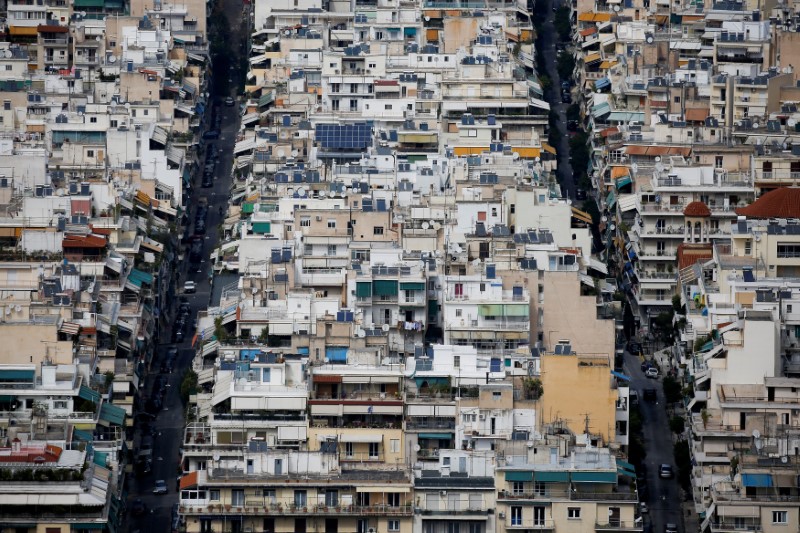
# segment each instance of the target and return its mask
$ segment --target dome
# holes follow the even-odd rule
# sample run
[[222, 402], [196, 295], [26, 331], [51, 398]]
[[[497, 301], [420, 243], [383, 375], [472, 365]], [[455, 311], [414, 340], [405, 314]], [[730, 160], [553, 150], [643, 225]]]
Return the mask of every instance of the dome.
[[700, 201], [693, 201], [687, 205], [683, 212], [684, 216], [691, 217], [710, 217], [711, 215], [710, 209], [706, 205], [706, 204]]

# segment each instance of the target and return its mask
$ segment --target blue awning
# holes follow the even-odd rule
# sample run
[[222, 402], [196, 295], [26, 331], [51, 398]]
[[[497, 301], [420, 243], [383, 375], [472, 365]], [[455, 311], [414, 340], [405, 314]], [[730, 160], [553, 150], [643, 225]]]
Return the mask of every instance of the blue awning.
[[347, 355], [348, 347], [327, 347], [325, 355], [329, 362], [343, 363], [347, 363]]
[[612, 209], [616, 202], [616, 197], [614, 191], [610, 191], [606, 199], [606, 203], [609, 209]]
[[742, 485], [745, 487], [765, 488], [773, 486], [772, 474], [754, 473], [745, 473], [741, 475]]
[[93, 461], [94, 464], [105, 468], [108, 464], [108, 452], [101, 452], [95, 451]]
[[615, 377], [621, 379], [625, 381], [631, 381], [631, 378], [621, 373], [615, 371], [611, 371], [611, 374]]
[[153, 275], [134, 268], [131, 271], [128, 277], [128, 281], [139, 287], [140, 287], [144, 284], [152, 285], [153, 281]]
[[83, 430], [75, 429], [73, 432], [73, 440], [88, 442], [93, 442], [94, 438], [91, 432]]
[[709, 341], [703, 345], [700, 349], [699, 351], [702, 352], [707, 352], [711, 350], [714, 346], [714, 342], [713, 341]]
[[628, 255], [631, 260], [633, 260], [637, 259], [637, 256], [634, 250], [632, 249], [631, 248], [628, 252]]
[[404, 36], [408, 37], [412, 37], [416, 35], [416, 28], [411, 27], [408, 27], [404, 28]]
[[598, 79], [594, 83], [595, 90], [596, 89], [602, 89], [606, 87], [610, 86], [611, 83], [610, 80], [606, 77]]

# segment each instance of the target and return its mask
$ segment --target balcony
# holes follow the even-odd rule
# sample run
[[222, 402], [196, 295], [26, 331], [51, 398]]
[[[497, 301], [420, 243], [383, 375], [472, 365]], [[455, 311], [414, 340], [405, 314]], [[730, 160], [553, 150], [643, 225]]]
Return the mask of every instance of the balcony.
[[426, 420], [424, 421], [413, 418], [409, 418], [406, 423], [406, 430], [438, 430], [447, 429], [451, 430], [455, 429], [455, 421], [452, 419], [446, 419]]
[[346, 270], [339, 268], [302, 269], [299, 278], [300, 284], [307, 286], [319, 286], [341, 285], [345, 282]]
[[642, 531], [642, 523], [634, 521], [609, 520], [608, 523], [595, 523], [595, 531], [601, 532], [602, 531]]
[[737, 533], [746, 532], [759, 533], [763, 530], [760, 524], [745, 523], [744, 521], [720, 521], [710, 523], [712, 533]]
[[523, 520], [520, 518], [510, 518], [506, 520], [506, 529], [515, 530], [526, 530], [531, 529], [541, 531], [551, 531], [555, 529], [555, 522], [552, 520]]
[[530, 320], [524, 320], [517, 321], [509, 320], [472, 320], [468, 319], [466, 320], [454, 320], [447, 323], [446, 326], [449, 329], [475, 329], [484, 330], [488, 329], [497, 331], [506, 330], [525, 331], [530, 329]]
[[305, 506], [300, 506], [292, 504], [284, 505], [279, 503], [257, 502], [242, 502], [237, 505], [229, 504], [193, 504], [184, 500], [181, 504], [180, 511], [186, 516], [202, 516], [227, 515], [231, 513], [270, 516], [303, 516], [312, 515], [335, 516], [391, 516], [404, 517], [413, 515], [413, 507], [409, 504], [397, 507], [382, 505], [367, 506], [341, 505], [337, 502], [330, 505], [320, 504], [312, 504]]

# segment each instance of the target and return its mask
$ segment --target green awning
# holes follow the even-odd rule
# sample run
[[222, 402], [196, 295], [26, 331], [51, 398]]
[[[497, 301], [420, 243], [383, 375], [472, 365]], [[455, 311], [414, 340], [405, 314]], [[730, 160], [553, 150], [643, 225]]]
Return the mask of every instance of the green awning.
[[268, 105], [274, 101], [274, 96], [272, 92], [267, 92], [269, 93], [263, 94], [261, 95], [258, 102], [258, 106], [259, 108], [264, 107]]
[[79, 390], [79, 397], [85, 400], [90, 401], [94, 403], [98, 403], [101, 396], [99, 392], [93, 390], [85, 385], [82, 385]]
[[83, 430], [75, 429], [73, 432], [73, 440], [88, 442], [92, 442], [94, 439], [93, 435], [91, 432]]
[[271, 222], [253, 222], [252, 227], [253, 233], [260, 234], [266, 234], [270, 233], [271, 229]]
[[404, 36], [408, 37], [412, 37], [416, 35], [416, 28], [412, 27], [408, 27], [404, 28]]
[[108, 423], [119, 426], [123, 426], [126, 414], [125, 410], [120, 407], [107, 403], [103, 403], [100, 412], [99, 419]]
[[255, 204], [253, 203], [243, 203], [241, 207], [241, 213], [244, 214], [251, 214], [254, 212]]
[[105, 0], [73, 0], [73, 8], [103, 8], [105, 4]]
[[632, 181], [631, 176], [625, 176], [621, 177], [616, 180], [616, 185], [617, 189], [619, 189], [623, 187], [632, 183]]
[[617, 474], [614, 472], [573, 472], [571, 476], [571, 481], [579, 483], [616, 483], [617, 479]]
[[425, 282], [400, 282], [400, 290], [409, 290], [413, 291], [418, 290], [425, 290]]
[[616, 202], [616, 197], [614, 191], [610, 191], [608, 195], [606, 201], [606, 203], [609, 209], [613, 208]]
[[71, 524], [71, 531], [77, 531], [91, 529], [97, 529], [101, 530], [106, 528], [107, 523], [80, 523], [76, 524]]
[[529, 306], [526, 304], [503, 304], [503, 315], [507, 317], [525, 317], [529, 316]]
[[422, 161], [427, 161], [429, 156], [425, 155], [407, 155], [405, 160], [409, 163], [412, 163]]
[[535, 481], [540, 482], [569, 482], [569, 473], [565, 471], [534, 471], [534, 477]]
[[634, 473], [635, 475], [635, 466], [630, 463], [618, 459], [617, 458], [616, 463], [618, 469], [624, 469]]
[[503, 316], [503, 304], [482, 304], [478, 306], [478, 314], [480, 317], [495, 316]]
[[144, 283], [145, 284], [152, 285], [153, 281], [153, 277], [152, 274], [144, 272], [134, 268], [131, 271], [128, 278], [128, 281], [131, 281], [138, 286], [140, 286]]
[[122, 9], [123, 7], [123, 2], [119, 0], [105, 0], [105, 1], [104, 5], [106, 9]]
[[627, 476], [632, 478], [636, 478], [636, 473], [625, 469], [618, 466], [617, 470], [617, 474], [620, 475]]
[[6, 369], [4, 370], [0, 370], [0, 383], [7, 382], [28, 382], [32, 383], [35, 379], [35, 370], [19, 369]]
[[454, 438], [453, 433], [421, 433], [417, 436], [422, 439], [448, 440], [452, 440]]
[[16, 400], [16, 396], [8, 395], [0, 395], [0, 403], [8, 403], [12, 402]]
[[505, 481], [529, 482], [533, 481], [533, 471], [505, 471]]
[[372, 286], [371, 282], [356, 282], [356, 296], [359, 298], [368, 298], [372, 296]]
[[100, 466], [105, 468], [108, 464], [108, 452], [102, 452], [96, 451], [94, 454], [93, 463]]
[[377, 296], [397, 296], [398, 292], [398, 282], [394, 280], [377, 280], [373, 282], [373, 293]]

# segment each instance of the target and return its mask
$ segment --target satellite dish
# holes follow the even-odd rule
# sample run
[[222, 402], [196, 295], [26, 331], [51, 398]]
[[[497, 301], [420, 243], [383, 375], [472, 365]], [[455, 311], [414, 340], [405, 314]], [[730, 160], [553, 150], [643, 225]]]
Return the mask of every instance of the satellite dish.
[[285, 153], [283, 149], [279, 148], [277, 151], [277, 156], [280, 158], [285, 158]]
[[430, 16], [425, 16], [424, 18], [426, 22], [429, 22], [430, 20]]
[[415, 451], [418, 452], [422, 449], [421, 448], [419, 445], [415, 445]]
[[426, 230], [429, 229], [430, 226], [428, 222], [423, 222], [421, 225], [422, 229]]
[[320, 190], [319, 193], [319, 197], [321, 198], [325, 198], [326, 196], [326, 191], [322, 190]]
[[115, 55], [114, 57], [113, 55], [109, 57], [108, 60], [109, 63], [112, 64], [116, 63], [117, 59]]
[[638, 170], [638, 164], [634, 162], [634, 163], [631, 164], [631, 169], [635, 174]]
[[760, 431], [758, 429], [754, 429], [752, 433], [753, 438], [758, 439], [761, 437]]
[[661, 157], [659, 156], [657, 156], [653, 159], [657, 162], [660, 162], [661, 161]]
[[9, 315], [13, 312], [12, 311], [11, 307], [7, 307], [5, 311], [6, 316], [7, 315]]
[[284, 31], [284, 35], [286, 36], [290, 36], [291, 35], [291, 31], [287, 29], [287, 30]]
[[646, 41], [648, 44], [652, 44], [654, 41], [654, 37], [650, 35], [648, 35], [646, 39]]
[[[437, 222], [433, 224], [433, 229], [439, 231], [437, 230], [441, 229], [441, 224]], [[438, 254], [438, 251], [437, 252]]]
[[214, 453], [213, 458], [215, 461], [219, 461], [221, 456], [220, 455], [219, 453]]
[[388, 332], [390, 328], [388, 324], [384, 324], [381, 326], [381, 330], [384, 332]]
[[758, 122], [756, 122], [752, 124], [752, 127], [757, 129], [760, 126]]
[[513, 152], [512, 154], [512, 158], [513, 160], [517, 160], [521, 157], [520, 156], [518, 152]]
[[294, 157], [297, 157], [298, 153], [299, 154], [298, 150], [292, 150], [291, 154], [293, 158]]
[[620, 6], [618, 5], [614, 5], [613, 10], [618, 13], [620, 10]]
[[20, 305], [16, 305], [14, 309], [17, 313], [21, 312], [22, 309]]
[[784, 456], [781, 456], [781, 462], [785, 464], [788, 462], [788, 458], [785, 454]]

